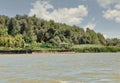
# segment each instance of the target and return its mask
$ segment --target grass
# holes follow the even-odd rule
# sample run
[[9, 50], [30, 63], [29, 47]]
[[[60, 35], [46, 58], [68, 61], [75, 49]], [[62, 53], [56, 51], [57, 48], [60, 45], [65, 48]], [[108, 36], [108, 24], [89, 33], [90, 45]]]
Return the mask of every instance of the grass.
[[[80, 45], [73, 45], [70, 49], [76, 52], [85, 53], [92, 53], [107, 52], [120, 52], [120, 47], [112, 46], [104, 46], [100, 45], [88, 44], [82, 44]], [[34, 43], [36, 44], [29, 44], [28, 47], [20, 48], [19, 47], [17, 48], [13, 47], [15, 48], [7, 47], [0, 47], [0, 50], [65, 50], [65, 48], [63, 48], [55, 46], [48, 44]]]
[[50, 45], [51, 44], [44, 44], [38, 43], [34, 43], [32, 44], [28, 44], [24, 47], [23, 48], [17, 47], [0, 47], [0, 50], [65, 50], [65, 48], [62, 48]]
[[88, 45], [74, 45], [71, 49], [75, 51], [76, 52], [89, 53], [93, 53], [106, 52], [120, 52], [120, 47], [110, 46], [94, 45], [86, 44]]
[[80, 45], [75, 45], [71, 48], [82, 48], [89, 47], [87, 48], [94, 47], [105, 47], [101, 45], [89, 44], [82, 44]]

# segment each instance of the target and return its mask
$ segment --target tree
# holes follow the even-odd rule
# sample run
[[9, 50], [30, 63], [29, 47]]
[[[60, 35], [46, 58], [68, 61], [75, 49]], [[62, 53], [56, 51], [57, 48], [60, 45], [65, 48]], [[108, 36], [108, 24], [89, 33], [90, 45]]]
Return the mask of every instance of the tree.
[[97, 33], [97, 34], [100, 44], [105, 45], [106, 45], [106, 40], [102, 34], [101, 33]]
[[15, 42], [14, 37], [13, 37], [9, 35], [4, 35], [6, 36], [1, 36], [0, 39], [0, 46], [9, 47], [14, 47]]
[[120, 47], [120, 39], [114, 38], [110, 39], [105, 40], [107, 41], [107, 46], [116, 46]]
[[7, 26], [9, 21], [9, 18], [6, 16], [2, 15], [2, 17], [0, 14], [0, 24], [5, 25], [3, 26]]
[[58, 46], [61, 42], [60, 38], [58, 37], [60, 36], [55, 36], [54, 38], [49, 41], [49, 43], [54, 44], [52, 45]]
[[42, 19], [35, 16], [29, 16], [25, 15], [21, 16], [22, 15], [16, 15], [16, 16], [11, 18], [6, 16], [0, 16], [0, 46], [15, 47], [24, 47], [25, 44], [34, 45], [32, 44], [40, 43], [44, 42], [44, 44], [50, 43], [54, 45], [58, 46], [59, 43], [70, 45], [73, 44], [98, 44], [110, 46], [120, 46], [120, 39], [115, 38], [113, 39], [105, 39], [103, 35], [101, 33], [97, 33], [93, 30], [90, 30], [88, 27], [86, 31], [84, 31], [84, 29], [74, 25], [75, 26], [66, 25], [68, 24], [57, 23], [52, 20], [48, 21]]
[[15, 47], [20, 47], [24, 48], [25, 46], [25, 40], [24, 42], [23, 38], [21, 34], [17, 34], [15, 37]]
[[9, 23], [8, 26], [8, 33], [13, 36], [15, 36], [15, 35], [20, 33], [20, 27], [18, 22], [15, 18], [11, 18]]
[[92, 41], [92, 39], [90, 35], [86, 34], [84, 34], [80, 39], [80, 41], [79, 39], [80, 44], [90, 44]]
[[86, 33], [86, 34], [90, 35], [92, 40], [91, 43], [92, 44], [99, 44], [99, 40], [97, 35], [94, 31], [89, 29], [90, 28], [87, 28]]
[[7, 35], [7, 31], [8, 31], [6, 26], [1, 24], [0, 25], [0, 36]]

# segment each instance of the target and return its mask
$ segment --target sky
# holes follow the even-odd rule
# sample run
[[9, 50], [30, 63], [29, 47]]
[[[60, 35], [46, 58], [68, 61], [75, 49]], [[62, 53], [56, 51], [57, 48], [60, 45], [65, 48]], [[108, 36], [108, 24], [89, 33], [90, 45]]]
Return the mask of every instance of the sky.
[[102, 33], [105, 37], [110, 38], [120, 38], [120, 0], [0, 0], [0, 15], [6, 15], [10, 17], [14, 17], [17, 14], [23, 15], [25, 14], [30, 16], [35, 15], [40, 18], [42, 18], [46, 20], [53, 20], [56, 22], [65, 23], [72, 26], [72, 25], [76, 25], [80, 27], [85, 29], [88, 27], [91, 29], [96, 30], [94, 31]]

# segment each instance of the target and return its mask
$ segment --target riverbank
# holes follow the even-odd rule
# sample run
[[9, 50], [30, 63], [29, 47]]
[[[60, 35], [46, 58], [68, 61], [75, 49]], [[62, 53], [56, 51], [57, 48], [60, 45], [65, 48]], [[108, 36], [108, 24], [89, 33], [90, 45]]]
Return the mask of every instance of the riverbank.
[[0, 54], [34, 54], [49, 53], [115, 53], [120, 52], [120, 47], [113, 46], [109, 46], [95, 45], [73, 45], [75, 46], [71, 46], [71, 47], [67, 49], [63, 48], [59, 48], [55, 47], [57, 48], [51, 48], [53, 47], [49, 48], [51, 47], [47, 48], [49, 47], [43, 48], [39, 48], [41, 47], [37, 48], [35, 47], [30, 49], [20, 48], [1, 48], [0, 50]]
[[76, 53], [72, 50], [0, 50], [0, 54], [35, 54], [48, 53]]

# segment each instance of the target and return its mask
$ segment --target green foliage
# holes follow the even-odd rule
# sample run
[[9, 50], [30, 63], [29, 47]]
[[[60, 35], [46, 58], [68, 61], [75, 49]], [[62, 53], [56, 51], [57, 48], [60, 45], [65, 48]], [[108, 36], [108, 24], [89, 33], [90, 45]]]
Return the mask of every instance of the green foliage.
[[79, 46], [75, 46], [70, 49], [74, 50], [76, 52], [81, 52], [88, 53], [92, 53], [105, 52], [120, 52], [120, 47], [111, 46], [107, 46], [95, 45], [77, 45]]
[[113, 39], [109, 39], [105, 40], [107, 41], [107, 46], [116, 46], [120, 47], [120, 39], [114, 38]]
[[1, 15], [0, 18], [0, 24], [5, 25], [7, 25], [9, 21], [9, 18], [7, 16]]
[[106, 40], [102, 34], [101, 33], [97, 33], [97, 34], [100, 44], [105, 45], [106, 45]]
[[8, 34], [7, 31], [8, 31], [6, 26], [1, 24], [0, 25], [0, 36], [7, 35]]
[[[93, 44], [100, 45], [115, 46], [119, 47], [120, 45], [120, 39], [107, 39], [107, 41], [101, 33], [97, 33], [93, 30], [87, 29], [85, 32], [84, 29], [74, 25], [75, 26], [70, 26], [65, 24], [59, 23], [55, 23], [53, 20], [47, 21], [44, 20], [36, 17], [37, 16], [31, 16], [31, 17], [26, 15], [20, 16], [22, 15], [17, 15], [14, 17], [10, 18], [6, 16], [0, 16], [0, 45], [1, 47], [16, 48], [24, 48], [28, 47], [30, 49], [35, 49], [35, 47], [38, 48], [44, 47], [51, 48], [63, 48], [68, 49], [72, 47], [74, 45], [79, 44], [77, 45], [84, 44]], [[42, 43], [42, 45], [41, 46], [38, 44]], [[95, 48], [96, 50], [98, 49], [96, 48]]]
[[49, 43], [50, 43], [56, 46], [60, 44], [61, 42], [60, 38], [58, 37], [60, 36], [55, 36], [54, 38], [49, 41]]
[[24, 42], [23, 38], [21, 34], [17, 34], [14, 39], [15, 39], [15, 47], [19, 47], [24, 48], [25, 46], [25, 40]]
[[92, 39], [90, 35], [86, 34], [82, 36], [79, 41], [81, 44], [90, 44], [92, 41]]
[[20, 27], [18, 22], [15, 18], [11, 18], [8, 25], [8, 33], [12, 35], [12, 36], [16, 36], [14, 35], [19, 34], [20, 30]]
[[99, 40], [97, 35], [94, 31], [89, 29], [88, 27], [86, 33], [90, 36], [91, 36], [92, 39], [91, 44], [99, 44]]
[[15, 47], [24, 48], [25, 43], [23, 39], [22, 40], [22, 35], [16, 35], [15, 37], [8, 35], [4, 35], [6, 36], [1, 36], [0, 39], [0, 46], [8, 47], [13, 48]]
[[14, 47], [15, 41], [13, 37], [9, 35], [4, 35], [6, 36], [1, 36], [0, 39], [0, 46], [9, 47]]

